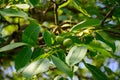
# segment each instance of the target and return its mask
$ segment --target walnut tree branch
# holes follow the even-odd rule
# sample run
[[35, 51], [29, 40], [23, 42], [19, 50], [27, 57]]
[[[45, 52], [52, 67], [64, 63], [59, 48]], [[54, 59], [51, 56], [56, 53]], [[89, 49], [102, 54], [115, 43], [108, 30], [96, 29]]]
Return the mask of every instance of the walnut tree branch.
[[108, 17], [112, 16], [114, 10], [117, 4], [115, 4], [112, 8], [106, 15], [102, 21], [101, 24], [101, 26], [104, 26], [104, 24], [107, 18], [110, 18]]
[[54, 19], [56, 27], [53, 32], [55, 32], [55, 34], [58, 30], [58, 33], [61, 33], [61, 27], [59, 26], [58, 15], [58, 6], [59, 6], [56, 2], [55, 0], [50, 0], [53, 2], [54, 10]]

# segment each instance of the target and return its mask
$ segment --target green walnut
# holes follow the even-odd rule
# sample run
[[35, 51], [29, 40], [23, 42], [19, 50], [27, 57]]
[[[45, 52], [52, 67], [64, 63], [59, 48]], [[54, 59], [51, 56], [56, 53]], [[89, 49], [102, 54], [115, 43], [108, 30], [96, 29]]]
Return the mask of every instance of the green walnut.
[[57, 43], [62, 44], [64, 39], [62, 36], [56, 36], [56, 39], [55, 39]]
[[72, 45], [72, 40], [69, 38], [68, 38], [63, 41], [63, 45], [66, 47], [68, 47]]

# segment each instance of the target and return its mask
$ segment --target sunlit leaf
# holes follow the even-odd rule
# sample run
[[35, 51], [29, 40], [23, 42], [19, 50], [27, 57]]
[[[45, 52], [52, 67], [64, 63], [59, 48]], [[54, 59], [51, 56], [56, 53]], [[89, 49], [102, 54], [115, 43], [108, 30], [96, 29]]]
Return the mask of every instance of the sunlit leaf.
[[118, 56], [120, 56], [120, 41], [118, 40], [116, 40], [115, 43], [116, 49], [114, 54]]
[[9, 36], [14, 33], [14, 32], [18, 30], [18, 26], [16, 25], [8, 25], [4, 27], [1, 32], [3, 38], [4, 37]]
[[16, 4], [15, 6], [21, 9], [29, 9], [30, 6], [27, 4]]
[[93, 40], [88, 46], [89, 49], [91, 50], [100, 52], [104, 57], [112, 57], [112, 55], [110, 54], [111, 53], [107, 51], [102, 45], [99, 41], [95, 40]]
[[0, 52], [11, 50], [24, 45], [28, 45], [26, 43], [18, 42], [16, 43], [12, 43], [5, 46], [1, 48], [0, 47]]
[[111, 51], [112, 53], [112, 48], [108, 45], [105, 43], [101, 41], [99, 41], [102, 47], [106, 49], [107, 51]]
[[36, 42], [40, 32], [40, 27], [38, 23], [31, 21], [30, 25], [26, 28], [22, 36], [22, 42], [28, 43], [29, 44], [33, 46], [36, 45]]
[[80, 62], [85, 56], [87, 52], [87, 47], [85, 46], [75, 46], [71, 48], [66, 58], [67, 65], [68, 63], [71, 67], [72, 66], [75, 64]]
[[33, 6], [37, 5], [40, 1], [41, 0], [29, 0], [29, 1]]
[[47, 30], [45, 30], [43, 34], [43, 36], [45, 43], [49, 46], [53, 45], [52, 44], [52, 41], [50, 32]]
[[0, 14], [5, 17], [5, 16], [12, 17], [22, 17], [27, 18], [28, 16], [25, 12], [18, 10], [10, 8], [6, 8], [8, 9], [4, 9], [0, 10]]
[[73, 4], [73, 6], [83, 14], [88, 17], [90, 17], [90, 15], [88, 14], [86, 10], [82, 9], [82, 7], [80, 5], [80, 1], [78, 0], [71, 0]]
[[85, 65], [90, 72], [92, 73], [94, 80], [109, 80], [105, 74], [96, 67], [92, 65], [85, 63]]
[[48, 59], [42, 59], [35, 61], [30, 64], [26, 67], [24, 68], [23, 73], [22, 73], [24, 77], [29, 78], [30, 78], [34, 75], [39, 74], [37, 73], [42, 73], [48, 70], [50, 65], [50, 64]]
[[59, 9], [64, 7], [68, 5], [71, 1], [72, 0], [66, 0], [68, 1], [64, 3], [59, 6]]
[[66, 73], [68, 75], [72, 78], [73, 74], [72, 70], [61, 60], [58, 58], [52, 55], [51, 58], [56, 67], [62, 72]]
[[29, 61], [31, 57], [32, 53], [31, 47], [27, 46], [23, 48], [18, 54], [15, 60], [15, 66], [16, 70], [18, 70], [26, 65]]
[[97, 34], [97, 38], [102, 41], [106, 43], [108, 45], [113, 49], [114, 52], [115, 50], [115, 41], [114, 43], [115, 40], [106, 33], [103, 31], [98, 31]]
[[84, 21], [83, 21], [75, 25], [71, 28], [71, 32], [72, 31], [78, 30], [86, 28], [100, 25], [100, 20], [96, 19], [89, 19]]

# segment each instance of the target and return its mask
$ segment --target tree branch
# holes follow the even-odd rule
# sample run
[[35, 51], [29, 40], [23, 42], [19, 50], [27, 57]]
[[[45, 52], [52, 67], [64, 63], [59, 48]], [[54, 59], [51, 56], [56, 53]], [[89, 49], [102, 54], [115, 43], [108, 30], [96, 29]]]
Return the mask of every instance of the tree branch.
[[58, 6], [55, 2], [54, 5], [54, 13], [55, 25], [58, 25], [58, 14], [57, 9], [58, 11]]
[[110, 18], [108, 17], [112, 16], [114, 10], [117, 4], [115, 4], [112, 8], [106, 15], [102, 21], [101, 24], [101, 26], [104, 26], [104, 24], [107, 18]]
[[53, 32], [57, 33], [56, 32], [58, 31], [58, 33], [61, 33], [61, 27], [59, 26], [58, 15], [58, 5], [55, 0], [50, 0], [53, 2], [54, 10], [54, 19], [56, 27]]

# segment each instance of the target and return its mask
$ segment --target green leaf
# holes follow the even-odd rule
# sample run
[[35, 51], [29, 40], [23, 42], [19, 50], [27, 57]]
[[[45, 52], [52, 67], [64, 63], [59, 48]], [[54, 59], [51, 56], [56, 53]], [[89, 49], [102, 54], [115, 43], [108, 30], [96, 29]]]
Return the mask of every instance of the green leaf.
[[60, 59], [64, 62], [65, 62], [65, 58], [66, 56], [64, 50], [59, 48], [56, 48], [56, 52], [57, 50], [56, 54], [53, 55], [57, 57]]
[[31, 47], [27, 46], [23, 48], [18, 54], [15, 60], [15, 66], [16, 70], [18, 70], [26, 65], [29, 61], [31, 57], [32, 53]]
[[44, 50], [41, 48], [35, 48], [34, 52], [33, 53], [32, 58], [34, 59], [38, 57], [44, 53]]
[[30, 25], [26, 28], [22, 36], [22, 42], [28, 43], [29, 44], [33, 46], [37, 45], [36, 44], [36, 42], [40, 32], [40, 27], [38, 23], [31, 21]]
[[24, 12], [19, 10], [8, 8], [6, 9], [4, 9], [0, 10], [0, 14], [5, 17], [7, 16], [10, 17], [24, 17], [25, 18], [29, 16]]
[[87, 47], [85, 46], [75, 46], [71, 48], [66, 58], [66, 61], [68, 65], [73, 66], [75, 64], [79, 63], [85, 56], [87, 52]]
[[105, 43], [101, 41], [98, 42], [100, 42], [102, 47], [108, 51], [112, 52], [113, 51], [111, 47]]
[[112, 75], [113, 73], [111, 69], [105, 66], [104, 67], [104, 68], [108, 75]]
[[81, 44], [83, 42], [76, 36], [70, 36], [70, 37], [74, 43]]
[[68, 75], [72, 78], [73, 74], [72, 70], [60, 59], [52, 55], [51, 58], [56, 67], [62, 72], [67, 74]]
[[90, 72], [92, 73], [94, 80], [109, 80], [106, 75], [97, 68], [95, 66], [85, 63], [85, 65]]
[[1, 48], [0, 47], [0, 52], [6, 51], [17, 48], [18, 47], [25, 45], [28, 45], [26, 43], [18, 42], [14, 43], [12, 43]]
[[88, 46], [89, 49], [95, 51], [93, 52], [97, 51], [101, 53], [104, 57], [112, 57], [112, 54], [111, 56], [110, 52], [107, 51], [98, 40], [93, 40]]
[[41, 0], [29, 0], [29, 1], [33, 6], [37, 5], [40, 1]]
[[97, 34], [97, 38], [102, 41], [106, 43], [108, 45], [113, 49], [114, 52], [115, 50], [115, 41], [114, 43], [115, 40], [109, 36], [106, 32], [102, 31], [98, 31]]
[[90, 19], [83, 21], [73, 26], [71, 30], [72, 31], [78, 30], [86, 28], [100, 25], [100, 20], [96, 19]]
[[18, 31], [18, 25], [8, 25], [4, 27], [1, 32], [2, 36], [2, 37], [6, 37], [11, 35], [16, 31]]
[[24, 77], [29, 78], [30, 78], [34, 75], [39, 74], [37, 73], [42, 73], [48, 70], [50, 65], [50, 64], [48, 59], [42, 59], [35, 61], [30, 64], [26, 67], [24, 68], [23, 73], [22, 73]]
[[71, 1], [72, 0], [67, 0], [66, 2], [58, 6], [59, 9], [64, 7], [68, 5]]
[[71, 0], [74, 7], [78, 10], [83, 14], [88, 17], [90, 17], [90, 16], [87, 12], [86, 10], [82, 9], [81, 5], [80, 7], [81, 3], [80, 5], [80, 0]]
[[43, 36], [45, 43], [49, 46], [53, 45], [52, 44], [52, 40], [50, 32], [47, 30], [45, 30], [43, 34]]
[[26, 1], [22, 0], [19, 0], [19, 2], [24, 3]]

